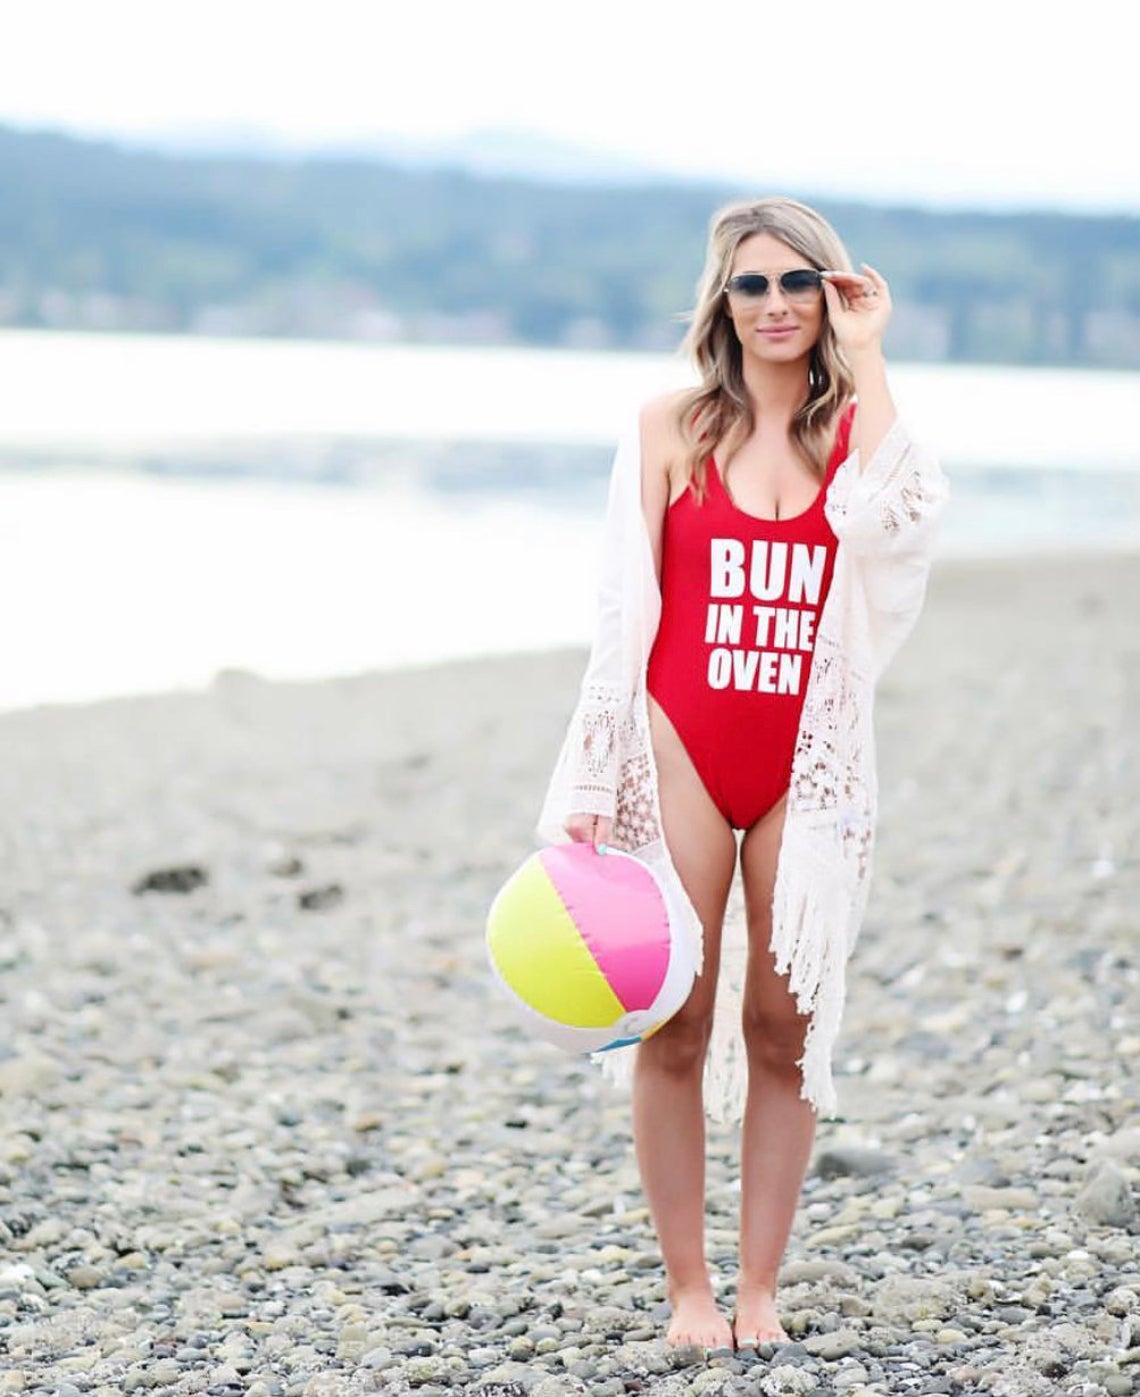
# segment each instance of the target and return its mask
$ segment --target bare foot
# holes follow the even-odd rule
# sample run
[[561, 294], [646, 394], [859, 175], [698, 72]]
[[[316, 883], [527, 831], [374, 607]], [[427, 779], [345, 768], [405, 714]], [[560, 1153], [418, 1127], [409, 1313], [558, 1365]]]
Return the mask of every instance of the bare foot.
[[696, 1344], [708, 1348], [722, 1348], [731, 1350], [733, 1346], [732, 1330], [727, 1320], [719, 1311], [711, 1291], [706, 1289], [669, 1290], [669, 1298], [673, 1313], [666, 1337], [670, 1345]]
[[752, 1348], [763, 1342], [781, 1343], [789, 1342], [789, 1337], [779, 1321], [774, 1295], [764, 1288], [749, 1288], [738, 1291], [734, 1325], [734, 1339], [737, 1348]]

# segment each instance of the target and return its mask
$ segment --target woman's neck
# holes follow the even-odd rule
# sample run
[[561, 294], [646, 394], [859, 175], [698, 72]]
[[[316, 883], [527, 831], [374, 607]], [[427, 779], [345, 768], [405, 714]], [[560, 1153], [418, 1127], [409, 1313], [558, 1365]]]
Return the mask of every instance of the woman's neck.
[[775, 363], [760, 361], [745, 355], [742, 366], [744, 383], [758, 420], [791, 422], [794, 415], [807, 398], [809, 390], [808, 362], [806, 358], [786, 363]]

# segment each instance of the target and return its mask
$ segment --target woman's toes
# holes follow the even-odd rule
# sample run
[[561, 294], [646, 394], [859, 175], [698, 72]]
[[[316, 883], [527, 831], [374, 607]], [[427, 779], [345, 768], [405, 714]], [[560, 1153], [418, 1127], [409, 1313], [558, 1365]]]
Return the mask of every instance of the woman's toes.
[[704, 1348], [732, 1347], [731, 1329], [726, 1319], [719, 1313], [714, 1298], [707, 1292], [679, 1296], [672, 1301], [673, 1315], [665, 1338], [672, 1345], [695, 1344]]
[[790, 1340], [779, 1319], [774, 1296], [766, 1292], [749, 1291], [738, 1295], [735, 1331], [737, 1345], [751, 1347], [760, 1343], [786, 1343]]

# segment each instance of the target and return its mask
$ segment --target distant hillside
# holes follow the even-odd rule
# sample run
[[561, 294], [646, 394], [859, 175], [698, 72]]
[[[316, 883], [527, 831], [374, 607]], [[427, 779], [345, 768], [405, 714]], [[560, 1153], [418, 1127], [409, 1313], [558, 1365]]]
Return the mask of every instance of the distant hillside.
[[673, 177], [665, 169], [585, 145], [508, 127], [485, 127], [456, 136], [434, 137], [386, 133], [368, 137], [305, 141], [248, 124], [184, 127], [143, 133], [105, 134], [104, 138], [124, 146], [177, 154], [245, 155], [260, 158], [360, 159], [423, 169], [443, 167], [493, 177], [529, 178], [541, 182], [578, 183], [662, 181]]
[[[684, 331], [678, 317], [691, 306], [710, 217], [717, 204], [764, 190], [645, 177], [603, 182], [542, 181], [366, 156], [168, 154], [118, 144], [0, 126], [0, 324], [113, 330], [672, 349]], [[898, 358], [1140, 367], [1140, 217], [1032, 213], [952, 213], [824, 201], [804, 191], [804, 196], [836, 224], [855, 260], [868, 259], [889, 277], [897, 306], [888, 347]]]

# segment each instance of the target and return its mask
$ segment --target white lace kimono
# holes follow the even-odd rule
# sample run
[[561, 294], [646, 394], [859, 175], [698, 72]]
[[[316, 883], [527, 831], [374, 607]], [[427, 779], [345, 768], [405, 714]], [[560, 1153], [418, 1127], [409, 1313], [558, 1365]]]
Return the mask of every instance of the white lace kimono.
[[[839, 542], [830, 590], [819, 619], [795, 753], [775, 883], [771, 945], [779, 974], [788, 974], [799, 1012], [811, 1015], [802, 1059], [801, 1095], [826, 1117], [837, 1113], [831, 1061], [845, 999], [845, 968], [864, 917], [871, 874], [877, 791], [872, 716], [874, 682], [911, 629], [923, 603], [938, 517], [950, 490], [937, 460], [911, 438], [897, 417], [863, 470], [854, 449], [836, 470], [824, 501], [825, 514]], [[674, 917], [701, 967], [702, 926], [677, 874], [664, 839], [646, 699], [646, 668], [661, 612], [661, 599], [642, 505], [639, 411], [624, 423], [612, 467], [603, 537], [596, 631], [581, 688], [535, 830], [543, 843], [566, 840], [563, 822], [572, 811], [613, 816], [612, 844], [640, 857], [659, 875]], [[712, 1040], [705, 1068], [704, 1097], [707, 1114], [719, 1121], [742, 1119], [747, 1080], [741, 1028], [745, 933], [726, 916]], [[636, 1048], [632, 1046], [593, 1055], [612, 1082], [629, 1085]]]

